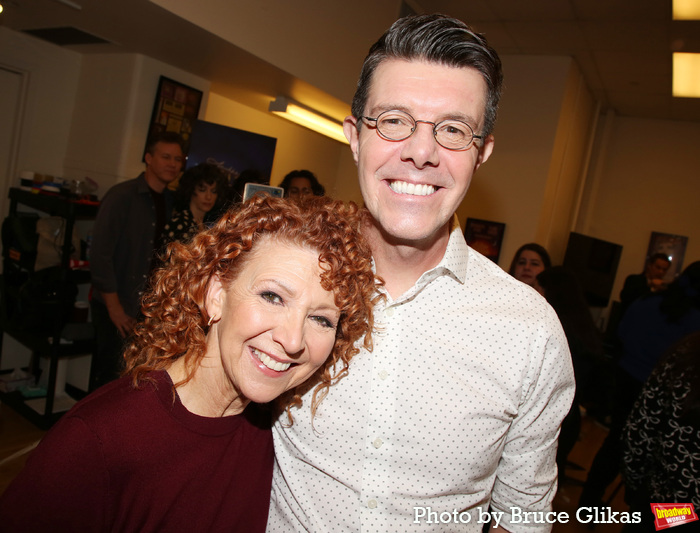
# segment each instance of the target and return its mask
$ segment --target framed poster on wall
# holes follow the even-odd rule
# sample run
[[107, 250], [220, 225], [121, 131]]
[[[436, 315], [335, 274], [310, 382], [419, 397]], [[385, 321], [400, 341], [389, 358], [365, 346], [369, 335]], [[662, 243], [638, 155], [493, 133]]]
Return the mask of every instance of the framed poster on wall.
[[277, 139], [272, 137], [222, 125], [199, 120], [194, 123], [191, 139], [191, 145], [187, 162], [187, 169], [202, 163], [215, 164], [227, 174], [232, 185], [235, 179], [243, 173], [256, 176], [255, 183], [269, 184], [276, 146]]
[[185, 155], [189, 152], [192, 130], [194, 123], [197, 119], [201, 104], [203, 92], [161, 75], [159, 81], [149, 127], [147, 139], [157, 133], [168, 131], [180, 134], [184, 141]]
[[498, 263], [505, 229], [505, 223], [496, 222], [485, 220], [471, 218], [467, 218], [465, 229], [465, 239], [470, 247], [482, 254], [496, 263]]

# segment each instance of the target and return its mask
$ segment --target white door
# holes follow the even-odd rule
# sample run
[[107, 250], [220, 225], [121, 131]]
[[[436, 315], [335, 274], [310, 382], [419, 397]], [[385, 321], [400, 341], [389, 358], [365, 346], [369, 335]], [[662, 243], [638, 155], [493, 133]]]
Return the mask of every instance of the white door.
[[16, 162], [19, 143], [20, 125], [23, 97], [23, 74], [0, 66], [0, 221], [6, 217], [9, 206], [7, 199], [9, 187], [18, 185]]

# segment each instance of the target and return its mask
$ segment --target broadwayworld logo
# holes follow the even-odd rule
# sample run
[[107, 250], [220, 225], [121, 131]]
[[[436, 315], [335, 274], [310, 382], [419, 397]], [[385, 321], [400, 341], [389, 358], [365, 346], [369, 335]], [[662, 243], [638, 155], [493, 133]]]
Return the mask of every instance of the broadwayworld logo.
[[698, 517], [692, 504], [676, 503], [650, 503], [655, 520], [655, 527], [657, 531], [685, 524], [693, 521], [697, 521]]

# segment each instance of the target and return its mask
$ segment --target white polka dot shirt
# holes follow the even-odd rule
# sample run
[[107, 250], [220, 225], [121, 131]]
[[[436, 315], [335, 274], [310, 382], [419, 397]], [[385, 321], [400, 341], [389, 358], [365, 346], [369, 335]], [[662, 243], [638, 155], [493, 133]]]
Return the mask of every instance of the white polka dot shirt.
[[551, 524], [517, 524], [519, 511], [549, 511], [556, 489], [556, 443], [560, 424], [570, 407], [575, 387], [567, 342], [554, 310], [534, 290], [514, 279], [489, 260], [467, 247], [458, 225], [454, 225], [446, 252], [440, 264], [422, 275], [413, 288], [393, 302], [390, 297], [376, 309], [377, 326], [373, 352], [361, 352], [351, 361], [349, 375], [332, 387], [311, 421], [309, 394], [302, 408], [293, 411], [295, 423], [290, 429], [278, 422], [274, 428], [276, 462], [268, 532], [332, 532], [481, 531], [487, 510], [504, 512], [499, 525], [511, 531], [550, 531]]

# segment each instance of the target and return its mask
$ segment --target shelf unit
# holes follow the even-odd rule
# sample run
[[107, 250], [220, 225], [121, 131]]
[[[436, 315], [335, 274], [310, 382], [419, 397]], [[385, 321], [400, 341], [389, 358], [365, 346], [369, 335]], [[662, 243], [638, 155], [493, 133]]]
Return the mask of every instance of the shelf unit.
[[[94, 335], [88, 332], [84, 335], [72, 336], [73, 340], [69, 342], [61, 341], [62, 336], [69, 327], [75, 329], [76, 325], [68, 324], [61, 312], [54, 312], [43, 332], [37, 333], [36, 328], [14, 321], [19, 288], [13, 280], [9, 280], [8, 275], [25, 277], [29, 281], [35, 274], [32, 261], [25, 260], [3, 245], [3, 272], [0, 288], [2, 295], [0, 318], [0, 362], [2, 357], [2, 334], [8, 334], [31, 351], [34, 359], [43, 358], [48, 359], [48, 381], [43, 409], [39, 411], [27, 404], [37, 398], [24, 398], [20, 391], [0, 392], [0, 399], [42, 429], [46, 429], [55, 423], [64, 412], [54, 412], [59, 359], [70, 356], [94, 353]], [[71, 271], [70, 263], [73, 229], [76, 221], [95, 219], [99, 205], [83, 203], [59, 196], [32, 192], [12, 187], [9, 192], [10, 206], [9, 217], [18, 217], [18, 206], [22, 205], [52, 216], [58, 216], [65, 220], [63, 231], [64, 238], [61, 244], [61, 261], [57, 271], [57, 309], [65, 308], [66, 300], [72, 296], [66, 292], [71, 280], [77, 283], [88, 283], [90, 278], [88, 271]]]

